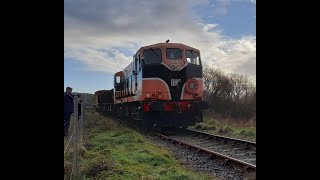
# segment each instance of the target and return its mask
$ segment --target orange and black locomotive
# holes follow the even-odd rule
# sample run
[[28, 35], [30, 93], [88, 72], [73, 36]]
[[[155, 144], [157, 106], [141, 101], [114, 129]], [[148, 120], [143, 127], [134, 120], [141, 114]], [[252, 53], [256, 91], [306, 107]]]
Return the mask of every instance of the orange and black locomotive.
[[[97, 110], [105, 114], [110, 115], [131, 123], [140, 124], [144, 129], [149, 129], [155, 126], [162, 127], [180, 127], [185, 128], [190, 125], [195, 125], [195, 123], [203, 121], [202, 110], [208, 108], [208, 103], [203, 101], [204, 89], [203, 90], [202, 65], [199, 50], [183, 44], [175, 43], [159, 43], [153, 45], [142, 47], [135, 54], [131, 63], [120, 72], [115, 73], [114, 78], [114, 89], [108, 90], [97, 91], [96, 96], [100, 101], [96, 103]], [[103, 100], [103, 96], [108, 96]]]

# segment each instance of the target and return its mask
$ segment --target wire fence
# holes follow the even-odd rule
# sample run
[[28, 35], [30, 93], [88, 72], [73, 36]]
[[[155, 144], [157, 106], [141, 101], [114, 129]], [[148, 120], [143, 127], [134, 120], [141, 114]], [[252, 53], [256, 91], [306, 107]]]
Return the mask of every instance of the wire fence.
[[[64, 155], [66, 160], [66, 156], [74, 156], [67, 161], [72, 161], [71, 166], [71, 172], [67, 173], [68, 179], [73, 180], [81, 179], [80, 178], [81, 174], [80, 173], [80, 152], [82, 145], [83, 147], [84, 127], [84, 123], [85, 105], [83, 102], [79, 102], [79, 98], [78, 96], [74, 96], [74, 109], [73, 118], [71, 118], [70, 126], [69, 130], [73, 129], [72, 132], [68, 138], [67, 136], [67, 141], [65, 138], [65, 144]], [[66, 180], [66, 175], [65, 178]]]

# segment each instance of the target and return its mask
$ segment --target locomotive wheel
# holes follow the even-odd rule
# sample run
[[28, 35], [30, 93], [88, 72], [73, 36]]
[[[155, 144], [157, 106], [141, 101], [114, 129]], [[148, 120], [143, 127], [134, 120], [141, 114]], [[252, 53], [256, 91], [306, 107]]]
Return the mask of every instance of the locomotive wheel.
[[201, 110], [198, 114], [197, 118], [198, 122], [203, 122], [203, 112]]
[[150, 113], [145, 113], [143, 117], [143, 120], [140, 121], [139, 124], [140, 122], [139, 126], [140, 124], [140, 129], [143, 133], [147, 133], [151, 131], [153, 127], [154, 123], [153, 119], [152, 118], [152, 114]]
[[153, 126], [150, 126], [146, 123], [142, 121], [136, 121], [134, 126], [139, 132], [143, 133], [147, 133], [151, 131], [152, 127]]
[[188, 125], [184, 124], [183, 126], [182, 124], [182, 129], [187, 129], [188, 127]]
[[143, 133], [147, 133], [151, 131], [153, 126], [151, 125], [149, 124], [151, 123], [147, 123], [145, 122], [143, 123], [141, 129], [142, 127], [141, 131], [142, 130]]

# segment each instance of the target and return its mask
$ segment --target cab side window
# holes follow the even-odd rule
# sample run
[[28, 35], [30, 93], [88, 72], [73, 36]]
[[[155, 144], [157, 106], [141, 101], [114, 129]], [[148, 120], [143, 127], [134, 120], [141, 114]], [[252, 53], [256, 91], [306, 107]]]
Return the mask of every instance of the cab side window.
[[201, 65], [201, 62], [199, 53], [195, 51], [190, 50], [186, 50], [186, 58], [188, 63], [190, 64]]

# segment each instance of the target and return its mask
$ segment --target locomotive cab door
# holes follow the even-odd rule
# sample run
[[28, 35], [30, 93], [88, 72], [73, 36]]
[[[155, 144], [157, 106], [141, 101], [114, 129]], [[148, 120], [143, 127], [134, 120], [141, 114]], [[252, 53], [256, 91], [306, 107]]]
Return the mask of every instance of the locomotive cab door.
[[133, 94], [136, 95], [137, 93], [137, 77], [138, 73], [137, 69], [138, 65], [137, 62], [138, 64], [138, 60], [135, 54], [133, 57], [133, 63], [134, 61], [133, 65], [134, 63], [133, 74], [132, 72], [133, 76], [132, 89]]
[[134, 85], [133, 89], [134, 95], [140, 95], [142, 90], [141, 87], [142, 89], [142, 63], [140, 57], [140, 52], [137, 52], [135, 56], [133, 57], [134, 61], [134, 65], [133, 74], [134, 78], [133, 87]]
[[133, 91], [135, 95], [138, 94], [139, 94], [139, 82], [141, 82], [142, 75], [141, 70], [141, 65], [140, 54], [138, 51], [137, 53], [134, 57], [134, 68], [133, 72], [134, 80], [134, 86], [133, 84], [134, 88]]

